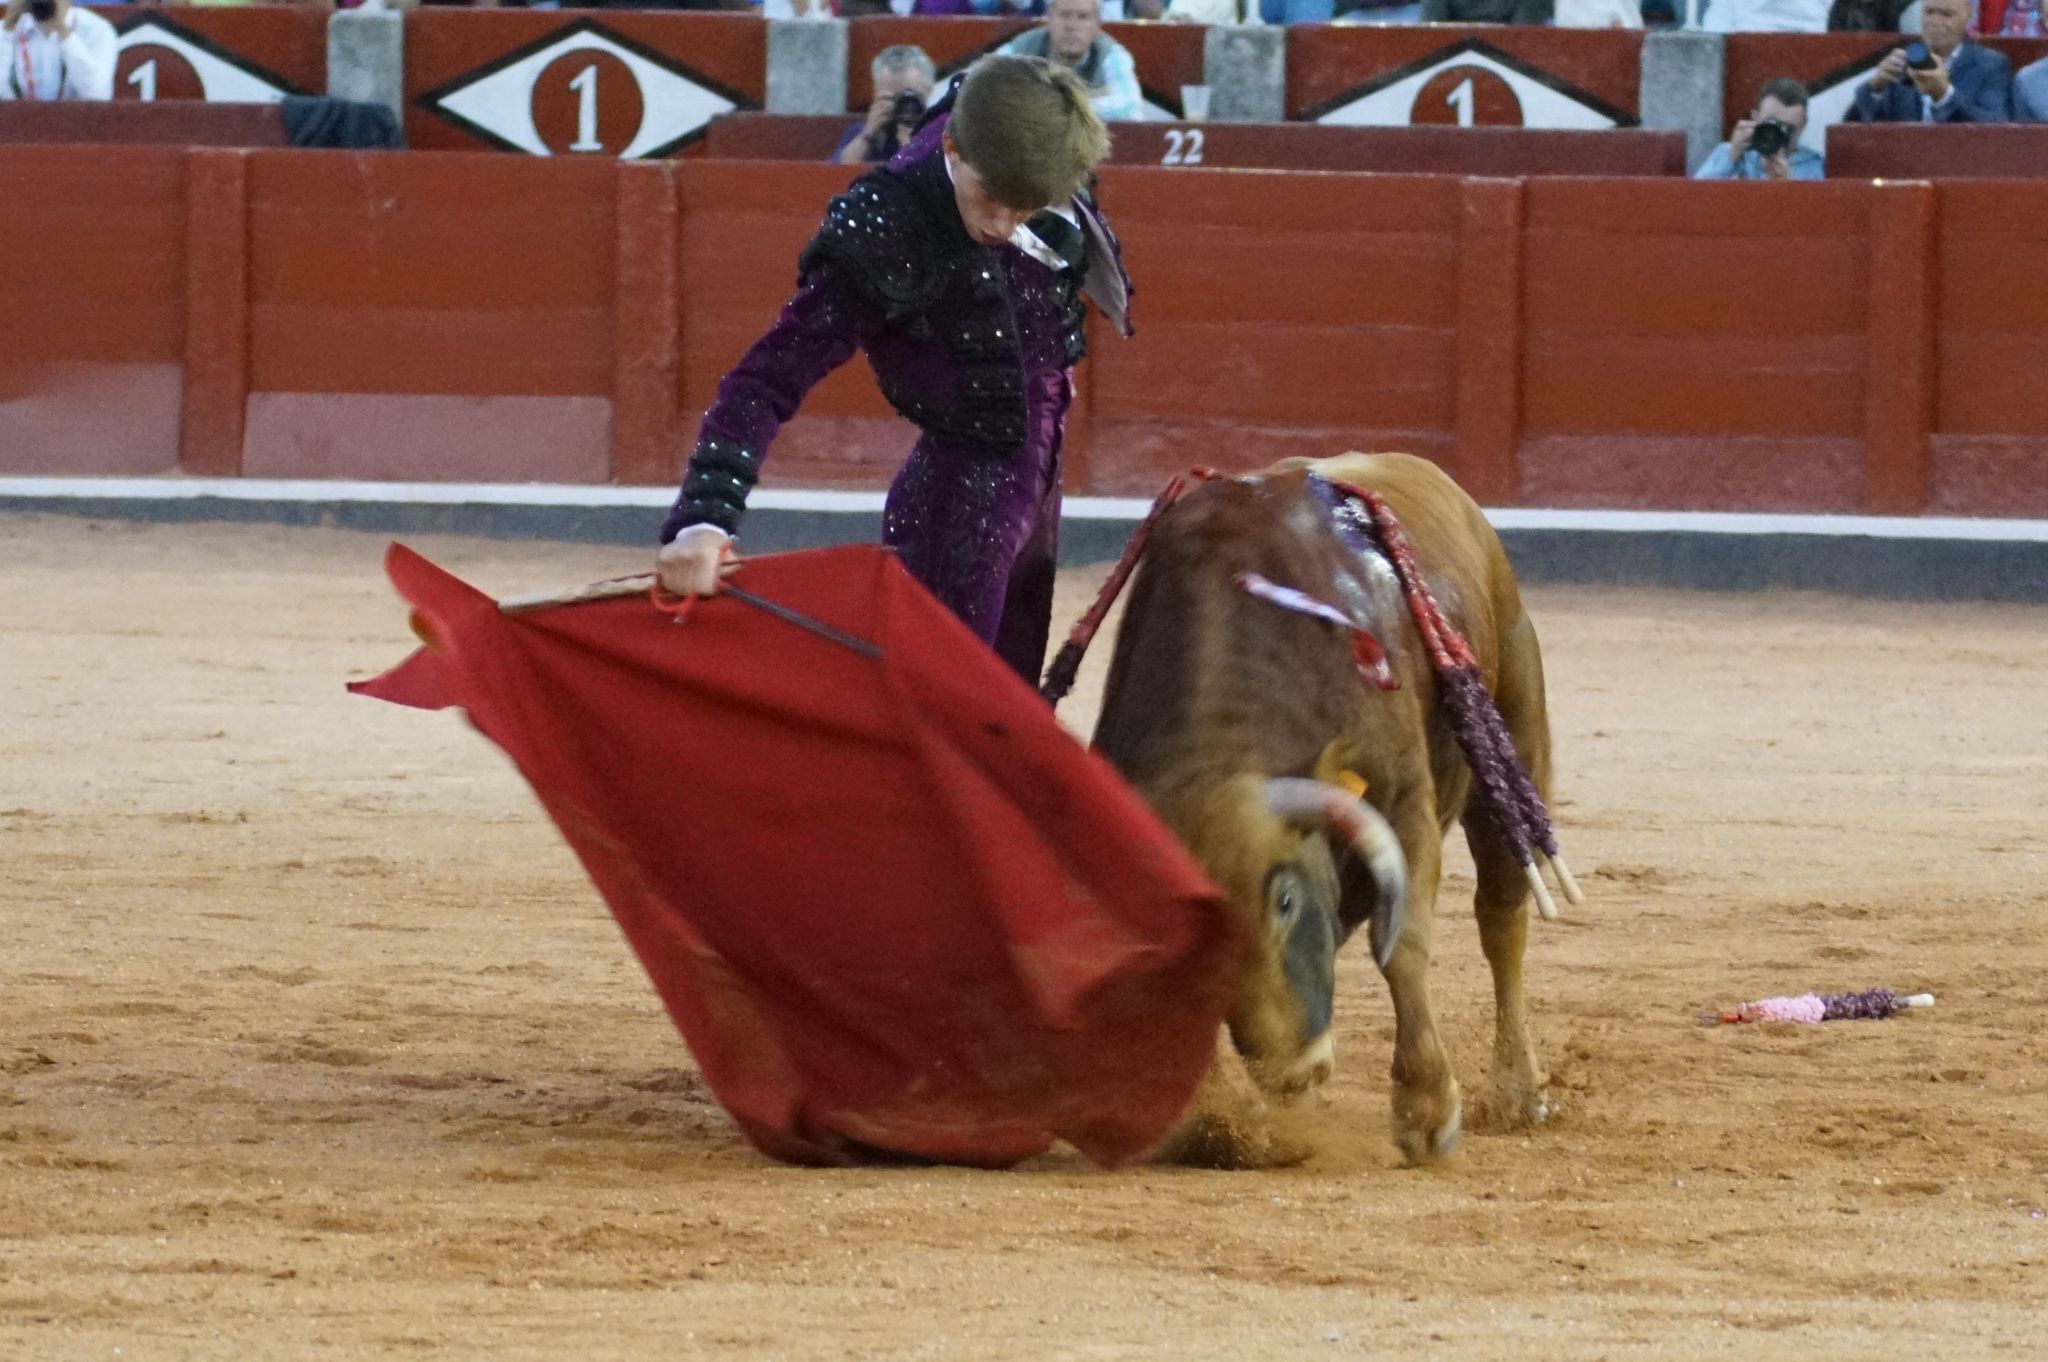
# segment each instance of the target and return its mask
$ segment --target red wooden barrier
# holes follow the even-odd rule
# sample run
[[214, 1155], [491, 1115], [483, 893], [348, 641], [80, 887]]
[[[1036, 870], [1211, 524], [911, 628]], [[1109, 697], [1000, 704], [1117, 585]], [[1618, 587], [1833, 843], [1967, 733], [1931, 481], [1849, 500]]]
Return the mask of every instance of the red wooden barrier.
[[186, 192], [183, 154], [162, 148], [0, 146], [0, 241], [0, 301], [8, 320], [7, 354], [0, 366], [0, 458], [7, 472], [43, 474], [142, 474], [174, 471], [178, 463], [181, 366], [186, 357]]
[[1843, 124], [1829, 133], [1826, 169], [1829, 179], [2015, 179], [2048, 178], [2048, 124], [1957, 125], [1953, 124]]
[[116, 100], [204, 100], [238, 102], [274, 99], [286, 94], [320, 94], [326, 90], [327, 11], [304, 6], [268, 5], [243, 8], [178, 7], [170, 10], [124, 6], [94, 7], [118, 27], [120, 48], [113, 87]]
[[1862, 500], [1859, 459], [1865, 429], [1864, 386], [1867, 190], [1843, 185], [1763, 185], [1530, 180], [1524, 234], [1523, 432], [1517, 493], [1530, 501], [1592, 506], [1665, 504], [1709, 508], [1857, 510]]
[[[1352, 127], [1290, 123], [1258, 124], [1120, 123], [1113, 126], [1112, 164], [1218, 168], [1301, 169], [1502, 176], [1543, 175], [1684, 175], [1686, 148], [1683, 132], [1636, 129], [1589, 132], [1514, 128]], [[851, 117], [736, 113], [715, 120], [704, 138], [704, 154], [716, 159], [827, 160], [852, 122]]]
[[149, 102], [129, 101], [0, 101], [0, 143], [83, 143], [145, 145], [241, 147], [284, 147], [288, 142], [280, 103], [214, 103], [180, 98]]
[[671, 154], [696, 140], [711, 117], [736, 107], [759, 107], [765, 91], [765, 25], [748, 14], [421, 9], [408, 12], [405, 29], [406, 129], [410, 146], [431, 149], [501, 148], [532, 153], [652, 156]]
[[[1070, 439], [1077, 488], [1143, 494], [1189, 463], [1237, 467], [1350, 447], [1402, 447], [1439, 458], [1489, 503], [2048, 515], [2048, 291], [2037, 286], [2048, 233], [2048, 181], [1726, 186], [1666, 180], [1478, 179], [1110, 167], [1102, 181], [1139, 285], [1137, 341], [1098, 338]], [[0, 469], [9, 472], [153, 472], [470, 480], [671, 481], [717, 381], [789, 292], [794, 254], [849, 171], [832, 166], [696, 160], [647, 165], [480, 156], [0, 146], [0, 238], [35, 245], [0, 259], [0, 300], [20, 336], [0, 385]], [[824, 384], [775, 448], [771, 483], [881, 486], [910, 439], [856, 364]]]
[[1424, 27], [1308, 26], [1289, 29], [1287, 49], [1287, 105], [1289, 118], [1367, 124], [1460, 124], [1592, 128], [1632, 125], [1638, 116], [1641, 32], [1614, 30], [1568, 30], [1531, 27]]
[[1932, 438], [1929, 510], [1963, 514], [2048, 516], [2048, 346], [2048, 287], [2043, 287], [2043, 261], [2048, 258], [2048, 183], [1954, 181], [1941, 184], [1931, 273], [1935, 278], [1934, 331], [1935, 434]]
[[616, 162], [482, 157], [430, 157], [301, 152], [252, 155], [248, 194], [248, 327], [251, 352], [245, 472], [268, 477], [363, 476], [376, 478], [601, 481], [607, 476], [613, 337]]

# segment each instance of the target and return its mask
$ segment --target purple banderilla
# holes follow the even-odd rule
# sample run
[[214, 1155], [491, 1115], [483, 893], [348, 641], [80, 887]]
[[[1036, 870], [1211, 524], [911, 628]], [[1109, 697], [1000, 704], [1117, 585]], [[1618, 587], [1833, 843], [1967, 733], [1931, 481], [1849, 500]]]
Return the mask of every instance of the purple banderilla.
[[1391, 508], [1373, 491], [1313, 476], [1309, 480], [1321, 498], [1342, 540], [1356, 553], [1381, 555], [1391, 564], [1429, 654], [1455, 738], [1472, 771], [1482, 808], [1523, 868], [1543, 918], [1555, 918], [1557, 909], [1535, 863], [1540, 852], [1570, 903], [1583, 903], [1583, 897], [1563, 860], [1543, 797], [1525, 768], [1467, 642], [1448, 621], [1424, 582], [1412, 547]]

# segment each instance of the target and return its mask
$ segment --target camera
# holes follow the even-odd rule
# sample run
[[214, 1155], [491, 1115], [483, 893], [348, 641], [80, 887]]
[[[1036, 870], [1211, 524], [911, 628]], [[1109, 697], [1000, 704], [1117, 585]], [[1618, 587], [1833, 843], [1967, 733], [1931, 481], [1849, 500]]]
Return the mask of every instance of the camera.
[[922, 97], [914, 91], [903, 91], [895, 96], [890, 120], [892, 124], [905, 125], [913, 125], [924, 116], [926, 106]]
[[1923, 41], [1910, 43], [1905, 49], [1906, 63], [1909, 69], [1917, 71], [1927, 71], [1935, 69], [1940, 64]]
[[1781, 119], [1767, 118], [1756, 123], [1751, 135], [1750, 146], [1760, 157], [1768, 158], [1780, 155], [1790, 147], [1795, 139], [1791, 125]]

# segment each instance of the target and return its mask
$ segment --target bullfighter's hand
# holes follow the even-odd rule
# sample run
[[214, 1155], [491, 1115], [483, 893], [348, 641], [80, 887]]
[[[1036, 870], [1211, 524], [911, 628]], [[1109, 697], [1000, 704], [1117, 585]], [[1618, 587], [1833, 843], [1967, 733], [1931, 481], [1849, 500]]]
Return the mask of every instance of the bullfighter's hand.
[[1885, 56], [1874, 72], [1869, 83], [1872, 90], [1880, 93], [1892, 85], [1906, 78], [1908, 70], [1904, 48], [1895, 48]]
[[732, 559], [731, 538], [721, 529], [713, 525], [701, 524], [687, 527], [658, 551], [655, 570], [660, 587], [673, 595], [687, 597], [708, 596], [716, 593], [722, 575], [737, 567]]
[[7, 0], [3, 21], [6, 31], [13, 32], [21, 19], [27, 11], [27, 0]]

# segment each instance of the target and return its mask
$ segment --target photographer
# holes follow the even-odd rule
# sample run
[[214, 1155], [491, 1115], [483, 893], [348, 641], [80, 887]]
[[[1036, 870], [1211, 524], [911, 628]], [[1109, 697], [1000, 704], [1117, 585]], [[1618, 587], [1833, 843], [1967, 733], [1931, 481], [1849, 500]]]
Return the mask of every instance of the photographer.
[[1972, 0], [1922, 0], [1921, 17], [1923, 40], [1888, 52], [1867, 83], [1857, 91], [1851, 117], [1862, 122], [1999, 123], [2009, 118], [2011, 67], [2008, 58], [1966, 39], [1973, 14]]
[[116, 31], [107, 20], [66, 0], [8, 0], [1, 30], [6, 40], [8, 67], [6, 78], [0, 81], [0, 100], [109, 100], [112, 96], [117, 50]]
[[1800, 144], [1808, 117], [1808, 91], [1799, 82], [1779, 77], [1763, 84], [1752, 112], [1736, 124], [1729, 140], [1717, 147], [1695, 173], [1696, 179], [1731, 180], [1822, 180], [1824, 167], [1822, 155]]
[[908, 141], [925, 112], [935, 81], [935, 68], [929, 56], [915, 45], [896, 45], [883, 50], [870, 65], [874, 92], [865, 122], [848, 131], [833, 158], [836, 163], [850, 165], [887, 160]]

